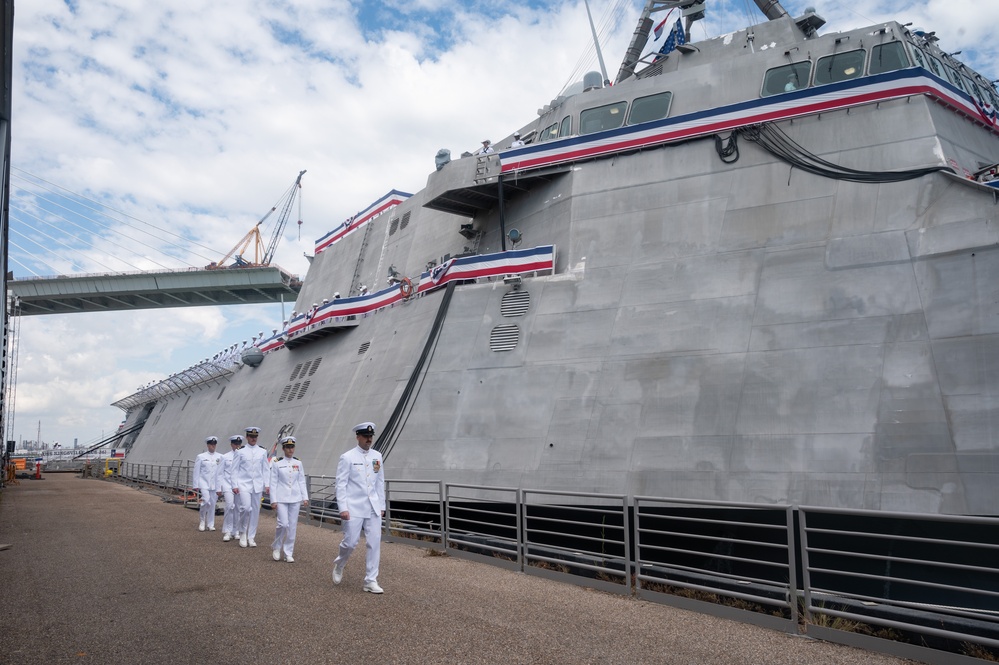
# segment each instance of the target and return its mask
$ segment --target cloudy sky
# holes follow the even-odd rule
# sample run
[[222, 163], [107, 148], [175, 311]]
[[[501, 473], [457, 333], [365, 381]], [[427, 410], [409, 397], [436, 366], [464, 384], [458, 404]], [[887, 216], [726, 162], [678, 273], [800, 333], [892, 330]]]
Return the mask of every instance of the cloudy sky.
[[[303, 168], [301, 238], [295, 210], [274, 262], [304, 277], [314, 240], [391, 189], [414, 192], [423, 188], [437, 149], [472, 150], [483, 138], [505, 136], [596, 63], [582, 0], [287, 0], [283, 2], [161, 0], [33, 0], [15, 5], [11, 237], [11, 268], [17, 277], [199, 266], [222, 257], [281, 196]], [[24, 317], [20, 323], [14, 420], [4, 437], [34, 440], [40, 424], [43, 442], [89, 445], [115, 429], [124, 414], [110, 403], [259, 332], [281, 325], [281, 305]], [[999, 78], [994, 26], [999, 25], [999, 2], [975, 0], [783, 0], [793, 16], [812, 6], [829, 21], [824, 32], [895, 19], [936, 31], [941, 44], [990, 78]], [[592, 0], [591, 6], [612, 78], [636, 23], [641, 0]], [[762, 19], [749, 0], [708, 0], [709, 16], [694, 27], [693, 40], [730, 32]]]

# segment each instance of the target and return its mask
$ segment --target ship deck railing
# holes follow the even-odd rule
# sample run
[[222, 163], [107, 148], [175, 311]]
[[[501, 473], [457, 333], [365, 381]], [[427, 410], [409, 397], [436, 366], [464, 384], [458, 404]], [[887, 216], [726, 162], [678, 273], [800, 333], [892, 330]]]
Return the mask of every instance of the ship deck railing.
[[[384, 540], [413, 545], [518, 571], [654, 601], [694, 611], [929, 663], [973, 662], [999, 653], [999, 518], [892, 512], [777, 504], [762, 504], [545, 490], [452, 483], [436, 480], [388, 479]], [[116, 480], [173, 492], [190, 487], [190, 463], [168, 465], [123, 464]], [[322, 527], [340, 524], [333, 476], [309, 476], [310, 506], [299, 519]]]

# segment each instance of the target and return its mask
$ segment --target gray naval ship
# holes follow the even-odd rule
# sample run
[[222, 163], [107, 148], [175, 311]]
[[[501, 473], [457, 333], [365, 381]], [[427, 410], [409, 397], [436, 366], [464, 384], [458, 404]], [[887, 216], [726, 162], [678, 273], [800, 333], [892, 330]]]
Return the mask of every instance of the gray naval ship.
[[[442, 150], [422, 192], [392, 191], [320, 238], [295, 310], [283, 326], [116, 402], [127, 414], [116, 445], [132, 463], [165, 464], [197, 455], [207, 434], [227, 435], [257, 424], [266, 444], [293, 433], [309, 473], [332, 475], [357, 421], [374, 420], [390, 479], [432, 479], [480, 485], [948, 514], [996, 515], [999, 510], [999, 196], [994, 180], [999, 154], [998, 97], [992, 83], [939, 48], [935, 35], [894, 21], [827, 35], [815, 10], [791, 17], [776, 0], [755, 0], [767, 20], [744, 30], [694, 43], [686, 38], [706, 3], [649, 0], [613, 85], [606, 74], [592, 74], [488, 151], [452, 159]], [[659, 23], [670, 33], [662, 49], [649, 49], [649, 35]]]

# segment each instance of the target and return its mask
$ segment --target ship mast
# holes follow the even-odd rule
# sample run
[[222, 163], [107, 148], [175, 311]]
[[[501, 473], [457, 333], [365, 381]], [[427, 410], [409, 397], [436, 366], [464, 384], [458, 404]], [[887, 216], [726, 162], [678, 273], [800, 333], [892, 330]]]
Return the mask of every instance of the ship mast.
[[[686, 16], [685, 27], [686, 33], [690, 35], [690, 28], [694, 20], [703, 17], [704, 4], [707, 0], [648, 0], [640, 17], [631, 41], [621, 65], [615, 83], [620, 83], [634, 74], [634, 69], [637, 64], [648, 41], [649, 34], [653, 25], [651, 15], [662, 10], [681, 8]], [[788, 15], [778, 0], [753, 0], [761, 12], [771, 21]]]
[[600, 46], [590, 10], [588, 0], [584, 0], [592, 35], [601, 72], [603, 85], [609, 85], [610, 82], [602, 54], [602, 50]]

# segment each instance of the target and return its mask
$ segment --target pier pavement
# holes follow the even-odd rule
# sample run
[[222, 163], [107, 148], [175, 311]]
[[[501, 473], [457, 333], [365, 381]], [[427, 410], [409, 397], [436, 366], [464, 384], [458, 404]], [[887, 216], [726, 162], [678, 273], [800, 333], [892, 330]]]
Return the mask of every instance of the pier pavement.
[[0, 544], [11, 545], [0, 552], [0, 664], [143, 664], [428, 663], [768, 665], [834, 664], [895, 665], [911, 662], [553, 581], [453, 557], [433, 556], [417, 546], [383, 543], [380, 582], [387, 592], [381, 597], [362, 592], [363, 548], [359, 548], [348, 564], [342, 586], [334, 586], [329, 573], [340, 535], [336, 529], [299, 525], [294, 564], [272, 561], [270, 544], [276, 523], [271, 512], [263, 510], [256, 548], [241, 549], [236, 542], [222, 543], [221, 532], [197, 532], [197, 512], [125, 485], [64, 474], [49, 474], [42, 480], [22, 480], [0, 492]]

